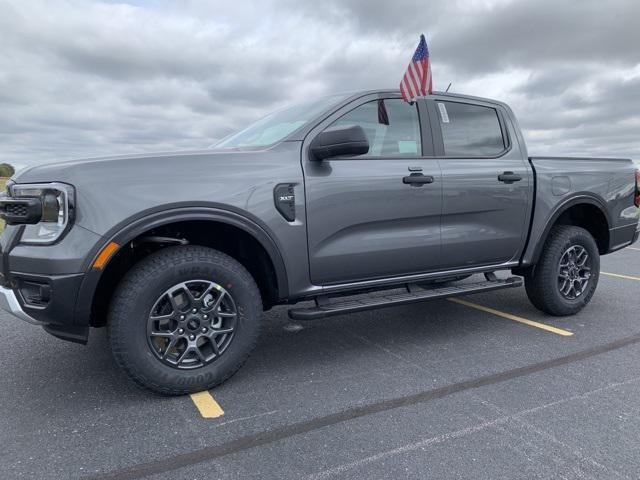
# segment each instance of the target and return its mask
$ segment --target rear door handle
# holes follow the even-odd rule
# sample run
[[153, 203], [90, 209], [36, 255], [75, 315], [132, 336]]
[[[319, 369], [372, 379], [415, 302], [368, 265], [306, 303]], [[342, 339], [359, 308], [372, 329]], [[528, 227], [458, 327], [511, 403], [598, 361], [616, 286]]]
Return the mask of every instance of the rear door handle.
[[506, 171], [499, 175], [498, 176], [498, 180], [505, 183], [509, 184], [522, 180], [522, 176], [521, 176], [510, 171]]
[[426, 176], [421, 173], [415, 173], [408, 176], [403, 177], [402, 182], [405, 184], [409, 184], [419, 186], [426, 184], [430, 184], [434, 182], [434, 176]]

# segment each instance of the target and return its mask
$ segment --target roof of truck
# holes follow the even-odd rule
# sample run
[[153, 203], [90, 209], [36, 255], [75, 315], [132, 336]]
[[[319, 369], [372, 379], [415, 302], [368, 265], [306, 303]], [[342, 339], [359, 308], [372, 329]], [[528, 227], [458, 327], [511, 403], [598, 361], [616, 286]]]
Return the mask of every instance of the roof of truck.
[[[422, 98], [439, 97], [448, 97], [454, 99], [462, 99], [488, 103], [501, 105], [507, 107], [505, 103], [498, 100], [485, 97], [481, 97], [470, 95], [450, 92], [434, 91], [432, 94]], [[347, 92], [353, 94], [348, 97], [351, 101], [351, 99], [370, 94], [395, 94], [400, 95], [400, 89], [372, 89], [370, 90], [366, 90]]]

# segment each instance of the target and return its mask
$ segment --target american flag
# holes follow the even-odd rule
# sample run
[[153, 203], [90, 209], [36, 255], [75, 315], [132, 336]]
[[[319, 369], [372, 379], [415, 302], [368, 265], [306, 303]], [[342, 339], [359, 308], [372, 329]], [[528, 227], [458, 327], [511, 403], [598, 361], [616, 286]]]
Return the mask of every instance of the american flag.
[[400, 89], [402, 97], [406, 102], [414, 101], [417, 97], [432, 93], [432, 79], [428, 47], [424, 35], [421, 35], [419, 44], [406, 71], [400, 84]]

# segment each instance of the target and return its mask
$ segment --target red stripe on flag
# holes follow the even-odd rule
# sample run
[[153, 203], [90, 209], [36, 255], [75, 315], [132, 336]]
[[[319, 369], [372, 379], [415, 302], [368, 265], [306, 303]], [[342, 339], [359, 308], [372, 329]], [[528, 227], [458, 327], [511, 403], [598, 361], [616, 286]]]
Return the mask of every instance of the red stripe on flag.
[[408, 97], [405, 90], [403, 85], [404, 81], [404, 79], [402, 80], [400, 84], [400, 90], [403, 100], [408, 101]]
[[415, 96], [418, 96], [420, 91], [419, 88], [419, 83], [414, 76], [413, 69], [413, 63], [409, 65], [408, 72], [409, 76], [411, 80], [413, 89], [415, 93]]
[[408, 94], [408, 98], [411, 99], [415, 97], [415, 95], [411, 88], [411, 83], [409, 79], [408, 74], [405, 74], [403, 78], [403, 83], [404, 81], [405, 88]]
[[426, 72], [423, 68], [423, 62], [421, 61], [415, 64], [417, 70], [419, 75], [418, 77], [420, 84], [420, 95], [424, 96], [426, 92], [425, 87]]
[[422, 79], [423, 72], [423, 68], [422, 62], [417, 62], [413, 64], [417, 72], [418, 76], [418, 78]]
[[420, 64], [422, 68], [421, 85], [421, 89], [422, 95], [426, 95], [427, 88], [428, 72], [428, 60], [425, 59], [420, 62]]

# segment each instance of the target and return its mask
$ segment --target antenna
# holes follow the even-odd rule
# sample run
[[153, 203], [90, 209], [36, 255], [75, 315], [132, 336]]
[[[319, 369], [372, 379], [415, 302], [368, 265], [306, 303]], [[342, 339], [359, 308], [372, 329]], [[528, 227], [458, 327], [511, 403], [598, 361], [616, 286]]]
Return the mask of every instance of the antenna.
[[446, 94], [449, 90], [452, 84], [451, 82], [450, 82], [446, 90], [445, 91]]

